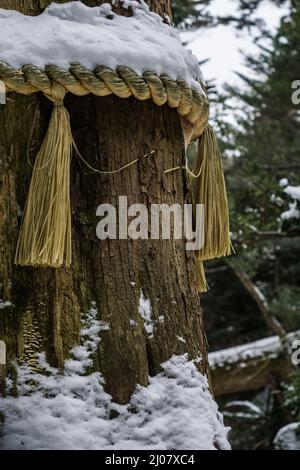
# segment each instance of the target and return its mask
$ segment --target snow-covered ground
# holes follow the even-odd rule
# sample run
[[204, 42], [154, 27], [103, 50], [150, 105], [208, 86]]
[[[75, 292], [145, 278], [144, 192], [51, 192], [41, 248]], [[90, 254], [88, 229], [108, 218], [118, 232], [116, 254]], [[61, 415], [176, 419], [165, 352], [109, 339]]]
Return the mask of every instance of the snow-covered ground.
[[[19, 397], [8, 396], [0, 399], [0, 411], [5, 417], [5, 422], [0, 431], [0, 449], [144, 449], [175, 450], [231, 449], [227, 439], [228, 428], [224, 427], [223, 420], [215, 402], [209, 393], [207, 379], [198, 372], [193, 362], [187, 360], [187, 356], [174, 356], [162, 366], [163, 371], [155, 377], [150, 378], [148, 387], [138, 386], [128, 405], [116, 405], [103, 388], [104, 380], [99, 372], [89, 372], [101, 336], [110, 326], [97, 320], [97, 311], [94, 304], [88, 314], [83, 316], [81, 335], [81, 345], [72, 349], [72, 358], [65, 362], [65, 376], [47, 364], [44, 353], [40, 355], [39, 360], [44, 373], [34, 373], [25, 365], [17, 367]], [[113, 419], [109, 419], [112, 412], [119, 415]], [[12, 382], [8, 379], [8, 387], [12, 387]]]
[[280, 450], [300, 450], [300, 422], [295, 422], [287, 425], [280, 429], [276, 435], [274, 441], [275, 449]]

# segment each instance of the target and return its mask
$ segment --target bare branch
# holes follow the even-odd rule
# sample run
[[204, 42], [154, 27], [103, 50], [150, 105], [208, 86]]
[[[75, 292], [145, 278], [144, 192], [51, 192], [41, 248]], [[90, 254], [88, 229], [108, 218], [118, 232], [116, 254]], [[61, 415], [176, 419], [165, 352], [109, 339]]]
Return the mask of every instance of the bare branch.
[[270, 309], [266, 299], [264, 295], [261, 291], [252, 281], [246, 273], [234, 265], [235, 264], [228, 261], [227, 262], [232, 269], [234, 273], [255, 303], [257, 306], [270, 330], [280, 337], [286, 337], [286, 332], [284, 328], [278, 320], [274, 316]]

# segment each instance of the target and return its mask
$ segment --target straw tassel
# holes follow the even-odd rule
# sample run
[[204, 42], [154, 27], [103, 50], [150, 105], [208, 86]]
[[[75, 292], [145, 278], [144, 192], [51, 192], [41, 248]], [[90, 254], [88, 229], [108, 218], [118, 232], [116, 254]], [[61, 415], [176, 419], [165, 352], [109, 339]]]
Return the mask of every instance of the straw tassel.
[[44, 266], [57, 268], [63, 266], [69, 267], [71, 263], [71, 220], [70, 197], [70, 168], [73, 138], [71, 131], [69, 114], [64, 105], [63, 101], [66, 91], [60, 84], [53, 84], [51, 88], [51, 94], [47, 95], [54, 105], [49, 126], [40, 150], [36, 158], [25, 208], [15, 256], [15, 263], [21, 265]]
[[[198, 289], [200, 293], [207, 292], [209, 288], [206, 279], [203, 261], [228, 256], [234, 251], [230, 239], [229, 212], [225, 181], [221, 155], [216, 135], [211, 126], [208, 124], [204, 127], [198, 142], [198, 157], [196, 167], [191, 171], [187, 168], [191, 197], [195, 209], [197, 204], [204, 204], [204, 244], [201, 250], [195, 252], [195, 276]], [[186, 148], [193, 136], [190, 127], [182, 120]], [[196, 210], [194, 210], [194, 217], [196, 216]], [[194, 225], [196, 226], [196, 221], [194, 218]]]
[[198, 155], [198, 159], [195, 173], [199, 176], [191, 181], [192, 187], [193, 200], [195, 204], [204, 204], [204, 246], [196, 254], [196, 258], [201, 261], [218, 258], [230, 255], [232, 251], [232, 247], [230, 237], [228, 203], [221, 154], [215, 133], [209, 124], [199, 139]]
[[204, 293], [208, 292], [209, 288], [209, 287], [206, 280], [205, 272], [203, 262], [196, 258], [195, 263], [195, 275], [197, 288], [200, 293]]

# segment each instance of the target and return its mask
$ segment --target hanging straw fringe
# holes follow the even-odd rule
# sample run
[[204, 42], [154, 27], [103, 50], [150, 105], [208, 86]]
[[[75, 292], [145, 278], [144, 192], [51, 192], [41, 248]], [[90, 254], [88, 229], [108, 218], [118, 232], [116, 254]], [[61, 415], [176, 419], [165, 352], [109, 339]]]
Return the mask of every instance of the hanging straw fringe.
[[204, 246], [196, 254], [196, 258], [202, 261], [230, 255], [232, 251], [232, 247], [230, 237], [228, 203], [221, 154], [215, 133], [208, 123], [202, 135], [199, 139], [198, 155], [198, 159], [195, 171], [196, 175], [189, 175], [193, 199], [194, 204], [204, 204], [204, 234], [205, 232]]
[[[94, 71], [86, 69], [79, 64], [72, 64], [67, 70], [51, 65], [42, 70], [32, 65], [25, 65], [20, 71], [0, 61], [0, 78], [6, 85], [8, 90], [28, 95], [40, 91], [53, 102], [54, 106], [49, 127], [35, 162], [15, 257], [15, 262], [22, 265], [47, 266], [58, 267], [71, 265], [70, 172], [72, 144], [77, 151], [71, 132], [69, 115], [63, 104], [64, 95], [68, 92], [81, 96], [91, 93], [98, 96], [114, 94], [122, 98], [127, 98], [132, 95], [139, 100], [152, 99], [154, 103], [160, 106], [167, 103], [172, 107], [176, 107], [181, 119], [186, 148], [191, 140], [200, 137], [197, 166], [192, 171], [186, 166], [193, 204], [205, 204], [205, 236], [204, 247], [196, 253], [196, 275], [199, 289], [203, 292], [207, 290], [203, 265], [204, 260], [230, 255], [232, 249], [230, 241], [228, 208], [221, 156], [215, 134], [207, 123], [209, 114], [209, 103], [206, 93], [202, 93], [180, 80], [175, 81], [164, 75], [159, 76], [150, 72], [145, 73], [140, 76], [127, 67], [118, 67], [115, 71], [102, 66], [95, 67]], [[113, 172], [102, 172], [89, 166], [91, 170], [105, 174], [118, 173], [140, 160], [136, 160]]]
[[[71, 133], [69, 115], [63, 105], [64, 95], [69, 92], [81, 97], [90, 93], [99, 96], [114, 94], [122, 99], [132, 96], [141, 101], [151, 99], [158, 106], [168, 105], [176, 108], [185, 123], [190, 123], [190, 129], [196, 130], [198, 124], [207, 121], [209, 110], [209, 103], [204, 89], [194, 88], [183, 80], [174, 80], [166, 75], [160, 75], [150, 72], [139, 75], [128, 67], [120, 66], [113, 70], [101, 65], [92, 70], [87, 69], [78, 63], [74, 63], [67, 69], [48, 64], [43, 70], [31, 64], [18, 69], [0, 61], [0, 79], [5, 83], [7, 90], [27, 95], [42, 91], [54, 104], [50, 125], [34, 165], [33, 173], [24, 213], [14, 262], [21, 265], [46, 266], [52, 267], [71, 266], [71, 235], [69, 183], [70, 179], [70, 164], [72, 144], [77, 151]], [[89, 166], [91, 170], [103, 174], [117, 173], [132, 165], [141, 159], [136, 160], [115, 171], [103, 172]], [[144, 156], [153, 155], [153, 152]]]
[[[65, 94], [65, 89], [58, 84], [54, 84], [51, 93], [46, 96], [52, 101], [54, 106], [47, 132], [33, 167], [33, 172], [15, 255], [15, 263], [21, 265], [60, 267], [64, 266], [69, 267], [71, 263], [71, 220], [70, 197], [70, 167], [72, 148], [74, 148], [77, 154], [91, 171], [105, 175], [119, 173], [139, 162], [141, 158], [136, 159], [118, 169], [110, 171], [101, 171], [91, 166], [79, 152], [72, 136], [69, 114], [64, 106], [63, 101]], [[144, 158], [154, 155], [154, 150], [142, 156]]]
[[203, 262], [196, 258], [195, 263], [195, 275], [197, 288], [200, 293], [206, 293], [209, 289], [209, 287], [206, 280], [205, 272], [203, 264]]
[[[195, 253], [195, 276], [197, 285], [199, 292], [208, 292], [208, 287], [205, 276], [203, 261], [230, 255], [234, 251], [230, 239], [228, 203], [221, 155], [216, 135], [212, 128], [207, 122], [199, 120], [197, 124], [198, 128], [195, 130], [190, 123], [181, 118], [182, 127], [186, 151], [191, 140], [200, 134], [198, 145], [198, 158], [196, 166], [193, 170], [189, 169], [186, 158], [186, 166], [182, 168], [187, 172], [192, 200], [194, 207], [194, 226], [196, 226], [196, 204], [204, 204], [204, 245], [201, 250]], [[164, 171], [169, 173], [183, 167], [178, 167]]]
[[15, 264], [25, 265], [58, 267], [65, 266], [69, 267], [71, 263], [71, 220], [70, 197], [70, 165], [73, 139], [71, 131], [69, 114], [64, 106], [63, 101], [65, 94], [65, 90], [60, 84], [53, 84], [51, 93], [48, 97], [54, 105], [48, 129], [40, 150], [36, 158], [18, 241], [15, 258]]

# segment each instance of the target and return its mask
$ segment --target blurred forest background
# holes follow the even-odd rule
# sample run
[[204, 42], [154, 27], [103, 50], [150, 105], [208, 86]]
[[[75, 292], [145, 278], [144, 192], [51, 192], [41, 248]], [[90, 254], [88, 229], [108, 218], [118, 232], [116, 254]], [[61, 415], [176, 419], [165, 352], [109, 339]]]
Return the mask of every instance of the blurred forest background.
[[[224, 164], [230, 201], [232, 234], [236, 255], [229, 259], [205, 264], [210, 290], [202, 299], [209, 346], [211, 353], [212, 377], [215, 392], [227, 425], [233, 426], [230, 439], [234, 449], [300, 449], [300, 369], [292, 365], [291, 356], [300, 328], [300, 129], [300, 105], [292, 98], [294, 81], [300, 80], [300, 0], [214, 0], [173, 0], [175, 14], [174, 20], [187, 46], [201, 33], [200, 43], [202, 52], [198, 57], [203, 66], [210, 60], [208, 43], [205, 39], [206, 30], [211, 36], [222, 26], [235, 30], [237, 44], [240, 37], [248, 38], [249, 45], [256, 45], [257, 53], [243, 51], [243, 69], [236, 68], [236, 81], [220, 84], [220, 76], [206, 76], [212, 105], [212, 118], [217, 126], [224, 156]], [[260, 16], [262, 3], [267, 3], [267, 12], [275, 11], [279, 19], [276, 28], [268, 29], [268, 18]], [[225, 41], [218, 44], [221, 52], [229, 60], [232, 52]], [[221, 64], [218, 74], [224, 73]]]

